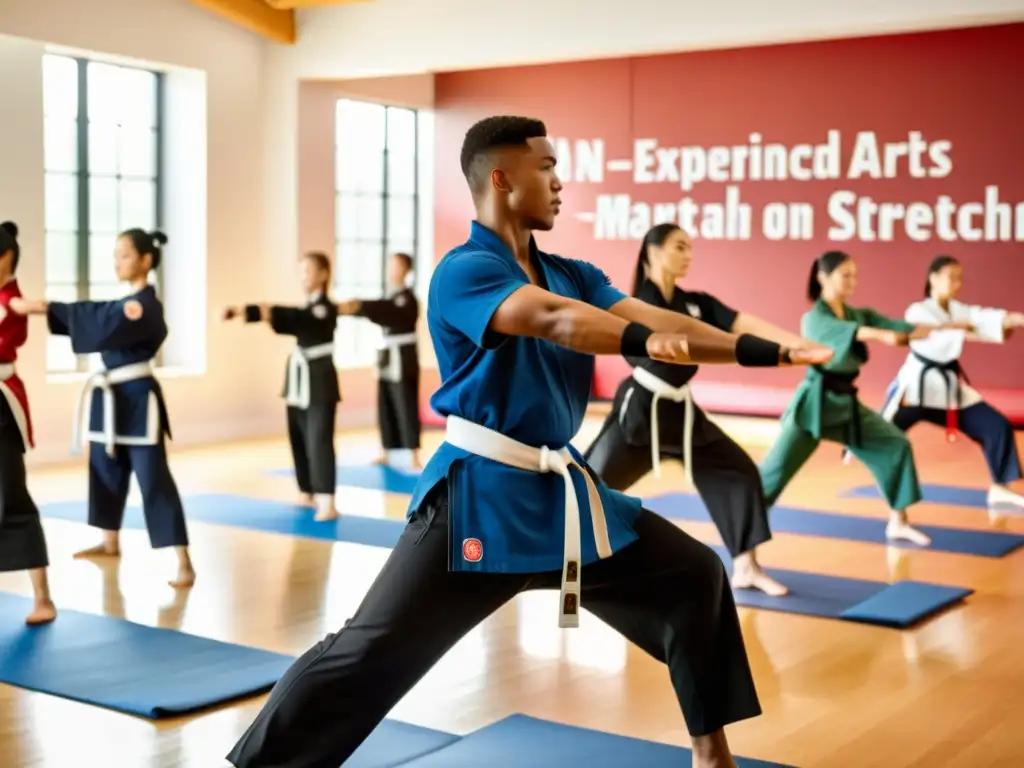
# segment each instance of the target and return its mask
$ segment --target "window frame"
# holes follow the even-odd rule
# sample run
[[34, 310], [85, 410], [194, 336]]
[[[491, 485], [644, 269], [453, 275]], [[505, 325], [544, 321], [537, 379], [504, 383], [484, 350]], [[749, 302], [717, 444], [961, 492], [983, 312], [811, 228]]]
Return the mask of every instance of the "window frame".
[[[90, 278], [92, 259], [97, 258], [110, 258], [110, 254], [92, 254], [90, 247], [90, 223], [91, 207], [90, 182], [95, 178], [112, 178], [107, 174], [92, 175], [90, 166], [89, 65], [94, 63], [147, 73], [154, 76], [155, 117], [152, 128], [154, 135], [154, 174], [151, 178], [154, 186], [154, 229], [162, 229], [165, 221], [166, 181], [165, 177], [166, 145], [166, 73], [136, 64], [125, 64], [71, 54], [46, 52], [44, 56], [44, 67], [47, 58], [68, 60], [75, 63], [77, 70], [77, 112], [74, 118], [76, 134], [76, 171], [51, 171], [44, 160], [44, 176], [60, 174], [75, 178], [77, 190], [76, 228], [72, 231], [60, 233], [73, 235], [76, 242], [76, 278], [74, 285], [77, 301], [90, 300], [94, 283]], [[75, 368], [51, 369], [47, 361], [48, 375], [72, 374], [86, 372], [90, 367], [88, 355], [76, 355]], [[164, 296], [164, 262], [155, 269], [157, 295], [162, 301]], [[163, 362], [162, 349], [153, 361], [158, 367]], [[126, 178], [118, 172], [113, 177], [119, 185]], [[46, 289], [54, 284], [47, 278]], [[64, 287], [68, 283], [57, 283]]]
[[[342, 257], [352, 248], [370, 244], [379, 244], [379, 276], [373, 290], [379, 294], [385, 291], [388, 255], [398, 250], [409, 253], [412, 258], [414, 271], [419, 264], [420, 234], [419, 230], [421, 210], [420, 192], [419, 145], [421, 127], [419, 109], [362, 99], [342, 98], [335, 100], [335, 120], [334, 143], [335, 147], [334, 200], [336, 213], [340, 210], [343, 200], [376, 199], [381, 207], [381, 237], [366, 237], [359, 233], [343, 232], [340, 220], [335, 222], [334, 244], [336, 253], [333, 290], [340, 293], [351, 290], [342, 278], [345, 273]], [[344, 134], [340, 119], [341, 106], [344, 102], [373, 105], [384, 110], [384, 134], [381, 141], [382, 182], [380, 191], [369, 192], [358, 188], [343, 188], [338, 179], [342, 153], [352, 154], [353, 148], [339, 140]], [[412, 121], [410, 161], [413, 167], [411, 192], [398, 195], [391, 194], [389, 133], [394, 112], [411, 113]], [[380, 334], [376, 327], [358, 319], [340, 317], [339, 328], [352, 324], [351, 333], [342, 333], [341, 338], [347, 340], [347, 349], [338, 349], [334, 359], [341, 368], [361, 368], [373, 365], [375, 347], [368, 344], [372, 333]], [[410, 199], [412, 203], [412, 236], [396, 246], [389, 236], [389, 201], [393, 198]], [[355, 298], [375, 298], [375, 296], [356, 296]]]

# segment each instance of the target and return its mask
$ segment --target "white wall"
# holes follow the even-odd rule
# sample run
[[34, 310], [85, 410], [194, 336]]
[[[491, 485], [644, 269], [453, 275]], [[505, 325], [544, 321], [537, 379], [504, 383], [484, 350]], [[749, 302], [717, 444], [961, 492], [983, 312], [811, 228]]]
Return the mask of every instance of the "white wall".
[[[166, 65], [204, 71], [207, 92], [206, 145], [196, 151], [207, 156], [205, 224], [199, 206], [182, 219], [194, 222], [187, 233], [180, 233], [178, 241], [186, 243], [197, 227], [205, 226], [206, 276], [198, 264], [193, 280], [200, 289], [189, 295], [187, 285], [169, 283], [167, 300], [180, 312], [191, 297], [206, 337], [206, 371], [163, 377], [176, 445], [242, 437], [280, 434], [284, 423], [283, 406], [278, 396], [288, 344], [264, 329], [219, 324], [217, 317], [222, 305], [250, 300], [297, 301], [290, 279], [295, 262], [295, 237], [266, 242], [266, 221], [277, 218], [294, 219], [294, 208], [277, 209], [269, 197], [263, 141], [271, 138], [274, 154], [295, 155], [278, 131], [263, 127], [263, 40], [182, 0], [0, 0], [0, 33], [24, 39], [0, 37], [0, 88], [4, 101], [4, 119], [0, 123], [0, 218], [14, 219], [21, 226], [24, 254], [18, 276], [24, 293], [40, 297], [44, 289], [41, 56], [45, 42]], [[38, 445], [28, 461], [66, 460], [74, 404], [81, 381], [48, 382], [45, 373], [43, 320], [32, 319], [29, 341], [19, 357], [19, 369], [28, 386]], [[206, 280], [205, 302], [201, 285]]]
[[964, 26], [1024, 18], [1024, 0], [763, 0], [718, 0], [711, 2], [648, 0], [520, 0], [514, 4], [491, 0], [377, 0], [373, 2], [304, 10], [299, 15], [299, 44], [278, 59], [298, 77], [362, 77], [668, 52]]

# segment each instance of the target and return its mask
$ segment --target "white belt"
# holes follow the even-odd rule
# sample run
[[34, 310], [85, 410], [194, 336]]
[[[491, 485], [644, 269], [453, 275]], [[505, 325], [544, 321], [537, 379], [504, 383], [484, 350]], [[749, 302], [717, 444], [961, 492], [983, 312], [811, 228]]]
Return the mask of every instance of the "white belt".
[[564, 555], [560, 597], [559, 627], [575, 628], [579, 626], [580, 589], [582, 565], [581, 523], [579, 505], [569, 466], [576, 465], [586, 481], [590, 506], [591, 517], [598, 556], [605, 559], [612, 554], [604, 509], [597, 488], [588, 472], [576, 462], [568, 448], [553, 450], [546, 447], [537, 448], [521, 443], [493, 430], [455, 416], [449, 416], [447, 420], [445, 441], [457, 448], [519, 469], [541, 473], [553, 472], [562, 475], [565, 487]]
[[2, 363], [0, 366], [0, 381], [5, 381], [13, 377], [16, 372], [15, 363]]
[[287, 405], [305, 409], [310, 406], [309, 361], [324, 358], [334, 354], [334, 341], [308, 347], [296, 347], [291, 354], [288, 361], [286, 400]]
[[694, 406], [689, 385], [673, 387], [644, 368], [633, 368], [632, 376], [637, 383], [653, 394], [652, 398], [650, 419], [651, 431], [652, 467], [656, 477], [660, 478], [660, 445], [659, 424], [657, 406], [660, 399], [665, 398], [677, 403], [685, 403], [683, 446], [682, 444], [684, 468], [688, 482], [693, 483], [692, 460], [692, 439], [694, 419]]
[[401, 381], [403, 372], [401, 359], [399, 351], [401, 347], [417, 343], [417, 335], [413, 332], [395, 335], [384, 337], [378, 350], [389, 350], [386, 366], [378, 366], [378, 375], [381, 380], [396, 383]]
[[390, 348], [395, 348], [415, 343], [418, 339], [416, 332], [412, 332], [404, 334], [384, 336], [379, 349]]
[[107, 453], [112, 458], [115, 454], [116, 437], [115, 420], [115, 402], [113, 386], [131, 381], [152, 377], [153, 373], [152, 361], [143, 361], [92, 374], [86, 381], [80, 394], [76, 408], [71, 449], [73, 455], [81, 452], [83, 420], [91, 417], [85, 412], [93, 390], [98, 389], [102, 390], [103, 406], [103, 435]]

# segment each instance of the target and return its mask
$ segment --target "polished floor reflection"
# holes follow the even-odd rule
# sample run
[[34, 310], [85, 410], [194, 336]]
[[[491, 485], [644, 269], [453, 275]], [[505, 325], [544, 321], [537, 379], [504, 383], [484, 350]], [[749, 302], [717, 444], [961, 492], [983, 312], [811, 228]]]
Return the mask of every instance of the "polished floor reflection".
[[[780, 535], [762, 550], [765, 565], [879, 580], [910, 578], [977, 589], [967, 603], [909, 632], [741, 608], [741, 621], [766, 714], [730, 730], [736, 753], [812, 768], [851, 768], [855, 766], [975, 768], [1024, 764], [1024, 553], [988, 559], [924, 551], [908, 553], [853, 542]], [[125, 531], [121, 561], [97, 564], [72, 560], [71, 553], [95, 541], [95, 533], [82, 524], [47, 519], [53, 593], [60, 607], [123, 617], [141, 623], [297, 655], [350, 617], [389, 553], [385, 550], [191, 523], [198, 582], [190, 594], [178, 596], [165, 582], [173, 566], [172, 554], [151, 552], [144, 531]], [[461, 733], [517, 712], [592, 728], [685, 745], [688, 738], [664, 670], [590, 614], [584, 614], [580, 630], [562, 631], [554, 623], [556, 593], [530, 593], [517, 598], [464, 638], [393, 711], [393, 718]], [[261, 699], [197, 716], [156, 723], [0, 684], [0, 764], [6, 768], [56, 768], [92, 764], [116, 768], [213, 768], [249, 722]], [[290, 479], [266, 474], [289, 463], [284, 442], [264, 442], [176, 452], [171, 459], [183, 493], [226, 492], [289, 501], [296, 495]], [[880, 501], [838, 498], [840, 489], [871, 482], [863, 466], [841, 464], [837, 448], [825, 447], [785, 495], [784, 503], [850, 514], [884, 515]], [[986, 487], [987, 477], [980, 452], [964, 441], [948, 446], [937, 430], [913, 435], [923, 481]], [[1024, 516], [991, 520], [985, 511], [923, 504], [912, 512], [917, 523], [1024, 532]], [[30, 483], [38, 502], [85, 498], [84, 466], [32, 472]], [[350, 514], [401, 519], [407, 497], [345, 488], [341, 508]], [[759, 460], [772, 436], [765, 423], [721, 420]], [[660, 481], [648, 476], [635, 490], [639, 495], [687, 487], [680, 468], [666, 464]], [[345, 456], [373, 456], [374, 433], [338, 434], [339, 451]], [[0, 573], [0, 590], [29, 595], [27, 576]], [[718, 542], [710, 524], [684, 524], [686, 530], [705, 541]], [[581, 447], [592, 439], [600, 422], [589, 420], [575, 444]], [[441, 437], [427, 432], [428, 449]]]

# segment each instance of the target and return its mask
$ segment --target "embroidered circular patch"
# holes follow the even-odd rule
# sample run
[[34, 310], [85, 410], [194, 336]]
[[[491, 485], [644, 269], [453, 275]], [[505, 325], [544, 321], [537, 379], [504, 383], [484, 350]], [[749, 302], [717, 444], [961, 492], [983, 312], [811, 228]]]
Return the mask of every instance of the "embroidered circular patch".
[[464, 540], [462, 548], [463, 552], [463, 558], [469, 562], [479, 562], [482, 558], [482, 544], [477, 538], [469, 538]]
[[312, 307], [312, 314], [318, 319], [325, 319], [327, 315], [327, 308], [321, 304], [317, 304]]
[[135, 299], [125, 302], [123, 310], [126, 318], [133, 321], [140, 319], [143, 315], [143, 309], [141, 303]]

